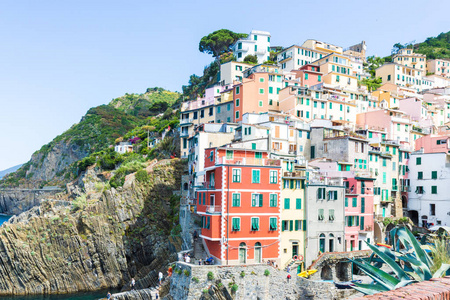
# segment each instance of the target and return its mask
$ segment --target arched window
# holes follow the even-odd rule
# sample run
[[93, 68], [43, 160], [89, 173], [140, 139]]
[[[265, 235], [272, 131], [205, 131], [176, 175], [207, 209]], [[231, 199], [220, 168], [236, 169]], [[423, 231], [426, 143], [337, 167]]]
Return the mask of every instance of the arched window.
[[188, 190], [188, 183], [184, 183], [184, 190]]
[[319, 239], [319, 251], [322, 253], [326, 252], [325, 251], [325, 234], [321, 233], [323, 234], [320, 234]]
[[261, 263], [262, 261], [262, 249], [260, 241], [255, 243], [254, 253], [254, 257], [255, 263]]

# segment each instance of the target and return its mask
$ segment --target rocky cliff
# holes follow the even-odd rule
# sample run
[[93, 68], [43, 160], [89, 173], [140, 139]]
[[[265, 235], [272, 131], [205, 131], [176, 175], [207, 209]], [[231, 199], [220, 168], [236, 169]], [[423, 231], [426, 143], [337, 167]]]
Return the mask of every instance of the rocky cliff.
[[73, 201], [47, 200], [32, 209], [12, 218], [0, 228], [0, 295], [12, 295], [66, 293], [127, 286], [131, 277], [137, 278], [137, 288], [146, 288], [156, 282], [156, 274], [161, 269], [165, 269], [168, 262], [172, 259], [171, 254], [179, 250], [181, 242], [178, 237], [170, 235], [177, 232], [174, 228], [178, 200], [172, 196], [173, 190], [179, 189], [181, 173], [184, 167], [182, 161], [176, 160], [162, 161], [146, 168], [149, 176], [142, 176], [136, 179], [134, 174], [127, 176], [124, 186], [117, 189], [111, 188], [104, 182], [105, 174], [98, 174], [94, 168], [89, 168], [84, 176], [75, 184], [71, 186]]
[[43, 199], [52, 198], [58, 198], [57, 194], [62, 191], [58, 189], [54, 190], [30, 189], [5, 189], [0, 191], [0, 213], [8, 215], [16, 215], [28, 210], [35, 206], [39, 205]]

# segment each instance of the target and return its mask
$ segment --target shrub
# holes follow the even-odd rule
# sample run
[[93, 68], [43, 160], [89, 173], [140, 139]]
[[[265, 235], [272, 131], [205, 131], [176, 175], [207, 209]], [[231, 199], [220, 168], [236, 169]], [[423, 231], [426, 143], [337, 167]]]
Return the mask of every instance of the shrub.
[[30, 254], [33, 256], [36, 254], [33, 250]]
[[223, 286], [222, 282], [219, 282], [218, 285], [219, 288], [222, 288]]
[[[83, 194], [72, 201], [72, 208], [74, 211], [81, 210], [85, 208], [87, 204], [87, 199], [85, 194]], [[66, 218], [64, 218], [65, 223], [66, 222]], [[68, 217], [67, 220], [68, 222]]]
[[207, 289], [203, 289], [203, 293], [206, 294], [207, 294], [209, 290]]
[[251, 275], [255, 275], [257, 274], [253, 271], [252, 270]]
[[149, 179], [149, 177], [147, 172], [144, 168], [143, 170], [139, 170], [136, 174], [136, 180], [140, 182], [147, 182]]
[[238, 289], [238, 285], [237, 284], [233, 284], [231, 288], [232, 292], [234, 292], [235, 293]]
[[194, 283], [199, 283], [199, 279], [196, 277], [192, 277], [192, 281], [196, 282]]
[[242, 271], [241, 270], [240, 277], [244, 278], [246, 274], [244, 273], [246, 272]]
[[190, 277], [190, 273], [189, 270], [185, 269], [187, 270], [184, 270], [184, 275], [188, 277], [189, 275]]
[[270, 274], [270, 272], [267, 268], [264, 272], [265, 277], [266, 276], [269, 276]]
[[208, 281], [209, 280], [213, 280], [214, 279], [214, 275], [213, 272], [209, 271], [207, 274]]

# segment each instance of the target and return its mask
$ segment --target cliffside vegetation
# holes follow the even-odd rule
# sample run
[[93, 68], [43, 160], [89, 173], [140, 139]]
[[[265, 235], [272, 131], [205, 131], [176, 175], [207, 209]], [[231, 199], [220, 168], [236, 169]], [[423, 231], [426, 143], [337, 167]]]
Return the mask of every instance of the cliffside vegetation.
[[79, 122], [34, 153], [30, 161], [23, 165], [19, 170], [4, 177], [0, 182], [0, 187], [31, 187], [36, 188], [48, 185], [63, 185], [74, 178], [79, 174], [78, 161], [95, 153], [110, 153], [112, 147], [116, 142], [132, 140], [137, 153], [151, 156], [148, 158], [161, 157], [169, 157], [168, 151], [158, 152], [158, 155], [147, 148], [148, 143], [157, 138], [169, 127], [173, 129], [177, 127], [179, 123], [177, 114], [172, 108], [180, 98], [180, 93], [167, 91], [161, 88], [150, 88], [143, 94], [129, 94], [112, 100], [110, 104], [91, 108]]
[[427, 59], [437, 59], [450, 58], [450, 32], [445, 33], [441, 33], [436, 37], [431, 37], [427, 38], [424, 42], [414, 45], [415, 52], [427, 55]]

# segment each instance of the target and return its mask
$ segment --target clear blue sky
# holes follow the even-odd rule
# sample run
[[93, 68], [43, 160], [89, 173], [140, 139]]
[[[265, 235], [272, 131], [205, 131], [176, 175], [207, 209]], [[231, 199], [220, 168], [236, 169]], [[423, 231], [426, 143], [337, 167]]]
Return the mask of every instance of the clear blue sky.
[[309, 37], [345, 47], [366, 40], [369, 55], [388, 55], [393, 44], [397, 42], [422, 41], [426, 38], [450, 30], [450, 22], [444, 13], [449, 11], [450, 5], [449, 1], [299, 1], [145, 1], [84, 1], [78, 0], [32, 1], [6, 0], [0, 2], [0, 136], [3, 145], [0, 149], [0, 170], [28, 161], [33, 152], [78, 121], [90, 107], [108, 103], [111, 99], [127, 93], [142, 93], [149, 87], [158, 86], [172, 90], [181, 91], [181, 86], [187, 83], [189, 75], [202, 72], [204, 66], [211, 62], [211, 56], [198, 52], [198, 43], [201, 37], [217, 29], [225, 28], [238, 32], [248, 33], [253, 29], [271, 31], [273, 45], [287, 46], [301, 43]]

